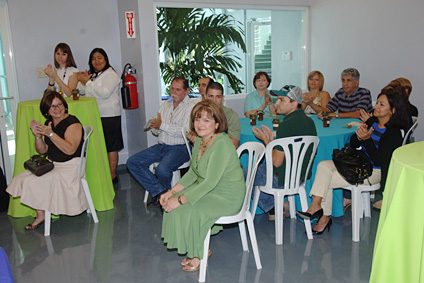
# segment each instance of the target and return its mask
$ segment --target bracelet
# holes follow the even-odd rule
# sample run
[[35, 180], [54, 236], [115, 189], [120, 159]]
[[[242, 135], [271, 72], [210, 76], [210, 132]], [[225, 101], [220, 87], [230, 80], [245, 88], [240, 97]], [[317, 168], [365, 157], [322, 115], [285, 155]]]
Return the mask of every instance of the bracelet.
[[362, 141], [362, 139], [357, 136], [358, 141]]
[[54, 83], [52, 84], [49, 83], [48, 85], [53, 87], [55, 84]]
[[183, 204], [181, 200], [181, 196], [178, 197], [178, 203], [179, 201], [180, 205], [184, 205]]
[[171, 189], [167, 190], [170, 191], [173, 195], [174, 197], [176, 194], [176, 192]]
[[53, 130], [48, 136], [50, 139], [54, 134]]

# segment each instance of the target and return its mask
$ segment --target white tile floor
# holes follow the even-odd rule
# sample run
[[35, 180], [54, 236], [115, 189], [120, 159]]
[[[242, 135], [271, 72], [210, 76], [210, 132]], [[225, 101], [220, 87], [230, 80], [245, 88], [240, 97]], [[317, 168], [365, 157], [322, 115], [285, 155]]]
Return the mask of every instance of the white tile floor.
[[[197, 282], [198, 272], [189, 273], [181, 270], [180, 261], [184, 258], [175, 251], [168, 251], [161, 240], [161, 214], [159, 209], [146, 209], [143, 203], [144, 190], [129, 175], [124, 169], [119, 174], [120, 183], [116, 185], [115, 209], [104, 212], [98, 212], [99, 222], [96, 226], [85, 213], [75, 217], [62, 217], [52, 222], [51, 237], [43, 237], [43, 225], [36, 231], [25, 231], [24, 226], [33, 220], [29, 218], [11, 218], [4, 213], [0, 213], [0, 246], [4, 248], [8, 256], [15, 282], [191, 282]], [[351, 241], [351, 219], [349, 210], [346, 216], [333, 219], [331, 230], [308, 242], [304, 229], [304, 224], [294, 219], [284, 219], [284, 245], [275, 246], [274, 231], [274, 223], [268, 220], [267, 215], [260, 215], [255, 218], [255, 225], [263, 268], [257, 271], [252, 253], [243, 252], [237, 226], [226, 227], [223, 232], [211, 238], [210, 246], [213, 254], [209, 261], [206, 282], [369, 282], [373, 249], [379, 214], [377, 210], [372, 210], [372, 218], [366, 218], [361, 223], [361, 240], [358, 244]]]

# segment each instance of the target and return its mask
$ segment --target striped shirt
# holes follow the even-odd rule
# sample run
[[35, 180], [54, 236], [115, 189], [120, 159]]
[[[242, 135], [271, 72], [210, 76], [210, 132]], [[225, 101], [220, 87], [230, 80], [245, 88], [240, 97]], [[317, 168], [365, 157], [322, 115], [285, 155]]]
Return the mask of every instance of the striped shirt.
[[372, 111], [372, 103], [371, 94], [369, 90], [364, 88], [358, 87], [353, 94], [349, 98], [342, 88], [339, 89], [334, 96], [327, 105], [327, 107], [330, 111], [335, 112], [338, 110], [339, 113], [344, 113], [353, 112], [357, 110], [362, 109], [368, 113]]
[[[380, 128], [379, 129], [377, 121], [372, 124], [372, 126], [374, 129], [374, 130], [371, 135], [371, 138], [374, 144], [377, 149], [379, 148], [379, 143], [382, 136], [385, 132], [388, 129], [386, 128]], [[381, 169], [381, 166], [379, 166], [375, 165], [372, 159], [370, 158], [373, 168], [380, 169]], [[365, 152], [369, 157], [369, 155], [365, 146], [364, 150]]]
[[194, 105], [193, 103], [187, 95], [178, 105], [176, 109], [174, 109], [173, 102], [172, 98], [169, 99], [163, 102], [160, 107], [159, 112], [161, 115], [162, 122], [159, 130], [153, 129], [152, 130], [153, 135], [158, 135], [158, 143], [162, 144], [173, 145], [185, 144], [182, 134], [182, 129], [183, 127], [187, 129], [189, 128], [189, 122], [191, 111]]

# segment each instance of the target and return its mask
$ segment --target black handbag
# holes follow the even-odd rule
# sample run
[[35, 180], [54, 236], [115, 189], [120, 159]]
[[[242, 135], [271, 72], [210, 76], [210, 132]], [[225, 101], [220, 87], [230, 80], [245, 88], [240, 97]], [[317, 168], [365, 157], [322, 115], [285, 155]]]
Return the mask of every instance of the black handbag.
[[354, 149], [346, 147], [340, 150], [338, 149], [334, 149], [332, 159], [336, 167], [338, 172], [346, 179], [346, 181], [353, 185], [363, 184], [365, 179], [371, 176], [373, 168], [370, 158], [361, 150]]
[[47, 156], [41, 155], [33, 155], [31, 158], [24, 163], [24, 168], [28, 170], [37, 176], [41, 176], [50, 171], [54, 168], [54, 165], [52, 161], [47, 158]]

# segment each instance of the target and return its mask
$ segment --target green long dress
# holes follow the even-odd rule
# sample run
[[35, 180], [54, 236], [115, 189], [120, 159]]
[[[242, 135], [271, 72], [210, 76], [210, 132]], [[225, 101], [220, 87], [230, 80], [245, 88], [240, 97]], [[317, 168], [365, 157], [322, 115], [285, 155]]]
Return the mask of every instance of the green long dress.
[[[185, 189], [175, 196], [184, 195], [189, 202], [182, 205], [168, 213], [164, 213], [162, 228], [162, 236], [169, 249], [177, 248], [179, 254], [186, 254], [190, 258], [197, 257], [202, 259], [203, 255], [203, 244], [208, 231], [221, 216], [233, 215], [239, 212], [243, 203], [245, 192], [245, 182], [243, 172], [234, 146], [231, 140], [226, 133], [221, 133], [213, 142], [199, 160], [198, 159], [201, 138], [197, 138], [194, 147], [190, 169], [179, 182]], [[213, 233], [219, 231], [222, 227], [219, 229], [213, 229]]]

